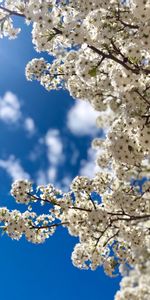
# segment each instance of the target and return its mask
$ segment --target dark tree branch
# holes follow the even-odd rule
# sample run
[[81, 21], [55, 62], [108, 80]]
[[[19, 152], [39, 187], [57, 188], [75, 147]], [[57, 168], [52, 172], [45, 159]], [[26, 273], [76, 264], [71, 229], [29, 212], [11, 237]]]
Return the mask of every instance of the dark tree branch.
[[22, 17], [25, 17], [25, 15], [21, 13], [14, 11], [12, 11], [5, 7], [1, 6], [0, 5], [0, 10], [2, 10], [7, 13], [8, 13], [8, 17], [10, 15], [14, 15]]

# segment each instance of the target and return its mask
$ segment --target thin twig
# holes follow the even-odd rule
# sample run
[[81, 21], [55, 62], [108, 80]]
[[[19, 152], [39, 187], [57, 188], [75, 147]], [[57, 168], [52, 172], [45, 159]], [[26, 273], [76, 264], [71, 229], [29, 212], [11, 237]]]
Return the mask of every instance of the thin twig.
[[135, 91], [150, 107], [150, 102], [144, 97], [146, 96], [143, 96], [136, 88]]
[[60, 223], [57, 223], [49, 225], [41, 226], [32, 226], [31, 229], [39, 229], [37, 230], [42, 229], [48, 229], [53, 227], [57, 227], [65, 225], [68, 225], [70, 223], [68, 222], [64, 222]]
[[107, 240], [103, 245], [103, 247], [105, 247], [111, 239], [112, 239], [118, 235], [119, 231], [118, 229], [117, 232], [113, 235], [107, 239]]

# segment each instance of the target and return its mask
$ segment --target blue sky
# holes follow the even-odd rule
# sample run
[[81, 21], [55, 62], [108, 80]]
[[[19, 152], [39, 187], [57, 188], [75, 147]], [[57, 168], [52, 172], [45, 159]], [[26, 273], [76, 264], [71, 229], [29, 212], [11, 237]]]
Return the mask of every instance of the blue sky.
[[[93, 162], [95, 154], [89, 148], [93, 137], [101, 134], [94, 126], [96, 115], [90, 111], [88, 105], [76, 102], [69, 95], [67, 91], [53, 91], [49, 93], [41, 86], [36, 82], [28, 82], [25, 77], [24, 72], [25, 67], [28, 61], [35, 57], [39, 57], [43, 56], [50, 60], [44, 53], [40, 54], [35, 52], [31, 40], [30, 27], [27, 27], [22, 24], [22, 31], [17, 40], [10, 41], [6, 39], [0, 40], [0, 161], [0, 197], [1, 205], [19, 209], [22, 207], [15, 204], [13, 199], [9, 196], [9, 192], [12, 181], [19, 176], [30, 178], [37, 183], [45, 183], [51, 181], [65, 189], [69, 184], [70, 180], [79, 173], [85, 175], [91, 174], [94, 169], [94, 164]], [[72, 266], [70, 257], [73, 248], [76, 242], [75, 238], [69, 236], [66, 231], [59, 228], [54, 236], [42, 245], [34, 245], [30, 244], [23, 239], [19, 242], [13, 241], [6, 236], [2, 236], [0, 240], [1, 246], [1, 270], [0, 275], [1, 299], [24, 300], [36, 299], [37, 300], [43, 299], [88, 300], [94, 299], [107, 300], [112, 300], [115, 292], [118, 288], [119, 278], [112, 279], [105, 276], [103, 270], [99, 268], [96, 272], [88, 271], [81, 271]], [[85, 119], [85, 110], [88, 117]], [[39, 207], [39, 212], [43, 210]]]

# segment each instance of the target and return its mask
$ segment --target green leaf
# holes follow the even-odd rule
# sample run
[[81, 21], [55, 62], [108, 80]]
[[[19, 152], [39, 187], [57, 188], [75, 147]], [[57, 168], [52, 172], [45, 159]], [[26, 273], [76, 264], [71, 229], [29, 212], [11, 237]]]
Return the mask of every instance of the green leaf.
[[89, 71], [88, 74], [92, 77], [96, 77], [97, 73], [97, 68], [95, 67]]
[[56, 35], [56, 33], [52, 34], [48, 37], [47, 42], [48, 40], [48, 42], [52, 40]]

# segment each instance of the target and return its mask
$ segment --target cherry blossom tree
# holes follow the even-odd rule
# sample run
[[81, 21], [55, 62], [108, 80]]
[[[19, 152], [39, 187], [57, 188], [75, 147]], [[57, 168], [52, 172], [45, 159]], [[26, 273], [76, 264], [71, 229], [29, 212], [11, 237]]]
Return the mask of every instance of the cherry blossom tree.
[[[13, 239], [19, 240], [24, 235], [29, 242], [36, 243], [42, 243], [53, 234], [59, 225], [67, 228], [69, 234], [78, 237], [79, 242], [75, 247], [72, 254], [72, 262], [77, 268], [94, 270], [101, 265], [108, 275], [113, 277], [120, 271], [123, 277], [120, 290], [115, 296], [115, 300], [148, 300], [150, 295], [150, 239], [149, 235], [150, 225], [150, 98], [150, 0], [16, 0], [4, 0], [0, 7], [0, 37], [16, 38], [21, 28], [14, 28], [13, 17], [17, 16], [24, 19], [27, 25], [32, 23], [32, 41], [37, 52], [45, 51], [54, 58], [51, 64], [43, 58], [38, 59], [34, 58], [27, 64], [25, 72], [28, 80], [37, 80], [48, 90], [67, 89], [72, 97], [81, 101], [88, 101], [94, 109], [101, 113], [96, 122], [97, 127], [103, 127], [106, 138], [101, 139], [97, 138], [92, 141], [93, 148], [100, 149], [100, 154], [97, 158], [97, 163], [99, 170], [92, 179], [84, 176], [78, 176], [73, 180], [68, 193], [64, 193], [50, 184], [33, 187], [32, 183], [26, 180], [19, 180], [13, 183], [11, 193], [17, 203], [27, 204], [28, 209], [23, 214], [18, 210], [11, 211], [4, 207], [0, 208], [0, 219], [3, 231]], [[49, 205], [49, 213], [38, 216], [28, 208], [36, 202]]]

